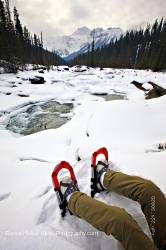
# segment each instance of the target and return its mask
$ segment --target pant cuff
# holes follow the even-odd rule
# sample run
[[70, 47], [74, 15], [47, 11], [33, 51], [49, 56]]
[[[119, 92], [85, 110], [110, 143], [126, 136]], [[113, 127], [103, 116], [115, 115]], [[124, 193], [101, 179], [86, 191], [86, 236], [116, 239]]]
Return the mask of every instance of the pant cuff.
[[70, 198], [68, 203], [68, 207], [71, 212], [75, 215], [76, 215], [76, 204], [78, 200], [80, 197], [80, 196], [84, 195], [84, 193], [77, 191], [75, 193], [74, 191]]

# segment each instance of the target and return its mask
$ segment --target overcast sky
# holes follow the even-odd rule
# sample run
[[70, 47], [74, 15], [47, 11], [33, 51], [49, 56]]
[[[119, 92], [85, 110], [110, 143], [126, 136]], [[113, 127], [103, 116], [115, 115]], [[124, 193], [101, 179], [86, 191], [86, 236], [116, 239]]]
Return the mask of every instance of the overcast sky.
[[152, 23], [156, 18], [166, 17], [166, 0], [10, 0], [12, 6], [16, 5], [20, 14], [20, 19], [22, 20], [23, 24], [27, 26], [31, 32], [35, 32], [39, 34], [42, 30], [44, 34], [44, 40], [51, 41], [56, 35], [61, 34], [70, 34], [75, 31], [79, 27], [86, 26], [90, 28], [101, 27], [105, 28], [112, 27], [119, 27], [124, 30], [132, 28], [136, 28], [140, 26], [144, 26], [148, 22]]

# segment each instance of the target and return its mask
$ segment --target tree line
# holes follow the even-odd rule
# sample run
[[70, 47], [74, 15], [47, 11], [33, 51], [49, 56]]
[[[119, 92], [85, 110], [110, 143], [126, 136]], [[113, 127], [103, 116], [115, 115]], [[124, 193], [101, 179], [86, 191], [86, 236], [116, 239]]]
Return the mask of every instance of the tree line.
[[23, 26], [20, 20], [18, 10], [14, 6], [13, 17], [12, 17], [9, 5], [9, 0], [4, 1], [0, 0], [0, 61], [6, 61], [15, 65], [24, 65], [29, 63], [32, 64], [38, 64], [47, 66], [52, 65], [59, 65], [63, 60], [53, 51], [52, 53], [43, 47], [43, 36], [41, 32], [40, 36], [36, 35], [37, 34], [31, 35], [31, 34], [26, 26]]
[[147, 69], [151, 69], [155, 71], [164, 70], [166, 69], [166, 21], [163, 17], [160, 21], [156, 20], [153, 25], [148, 24], [145, 29], [141, 28], [138, 30], [133, 30], [127, 31], [125, 35], [121, 36], [119, 40], [113, 40], [107, 45], [101, 48], [94, 50], [94, 41], [92, 42], [91, 49], [89, 49], [87, 53], [80, 55], [71, 62], [71, 64], [87, 65], [93, 67], [102, 67], [124, 68]]

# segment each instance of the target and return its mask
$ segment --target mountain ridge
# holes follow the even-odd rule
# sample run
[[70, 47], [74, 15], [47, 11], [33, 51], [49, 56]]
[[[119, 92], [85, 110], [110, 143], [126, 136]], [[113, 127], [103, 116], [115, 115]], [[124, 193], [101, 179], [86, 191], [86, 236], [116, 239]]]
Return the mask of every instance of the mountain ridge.
[[89, 29], [88, 27], [84, 26], [79, 28], [70, 35], [60, 36], [56, 37], [55, 42], [55, 52], [64, 59], [67, 60], [71, 60], [73, 59], [80, 54], [87, 52], [89, 47], [92, 43], [92, 42], [94, 38], [95, 45], [95, 49], [96, 49], [105, 45], [109, 44], [111, 40], [119, 39], [121, 35], [125, 34], [121, 28], [110, 28], [112, 27], [105, 29], [100, 27], [93, 29]]

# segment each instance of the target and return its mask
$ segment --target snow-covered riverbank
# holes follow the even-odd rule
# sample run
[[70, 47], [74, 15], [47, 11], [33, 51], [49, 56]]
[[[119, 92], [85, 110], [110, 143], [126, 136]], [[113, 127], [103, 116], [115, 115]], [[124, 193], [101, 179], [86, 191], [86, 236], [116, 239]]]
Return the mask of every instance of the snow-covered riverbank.
[[[143, 176], [152, 180], [166, 193], [166, 173], [165, 169], [166, 151], [158, 151], [158, 143], [166, 143], [166, 96], [155, 99], [145, 100], [144, 93], [129, 83], [134, 80], [144, 83], [149, 87], [147, 82], [152, 81], [166, 88], [166, 73], [153, 73], [149, 71], [123, 70], [106, 69], [102, 71], [98, 69], [91, 69], [82, 73], [70, 71], [52, 71], [40, 74], [36, 71], [20, 72], [16, 75], [0, 74], [0, 249], [10, 250], [39, 249], [55, 250], [67, 249], [96, 249], [105, 250], [110, 249], [117, 250], [122, 248], [117, 241], [108, 239], [104, 234], [97, 231], [88, 224], [75, 217], [68, 216], [65, 220], [61, 219], [58, 205], [51, 181], [51, 174], [56, 164], [63, 160], [69, 161], [74, 167], [80, 189], [90, 195], [90, 158], [93, 151], [103, 146], [108, 148], [111, 160], [115, 163], [115, 167], [126, 173]], [[71, 120], [59, 128], [46, 130], [26, 136], [15, 134], [5, 128], [13, 114], [24, 112], [26, 106], [30, 107], [35, 104], [47, 102], [52, 100], [62, 103], [69, 103], [74, 105], [69, 114]], [[107, 203], [123, 207], [136, 219], [146, 233], [150, 236], [147, 224], [138, 204], [113, 193], [109, 195], [102, 194], [97, 197]], [[28, 79], [36, 75], [44, 76], [46, 83], [42, 85], [32, 85]], [[119, 100], [105, 101], [106, 94], [124, 96]], [[28, 96], [21, 98], [20, 93]]]

